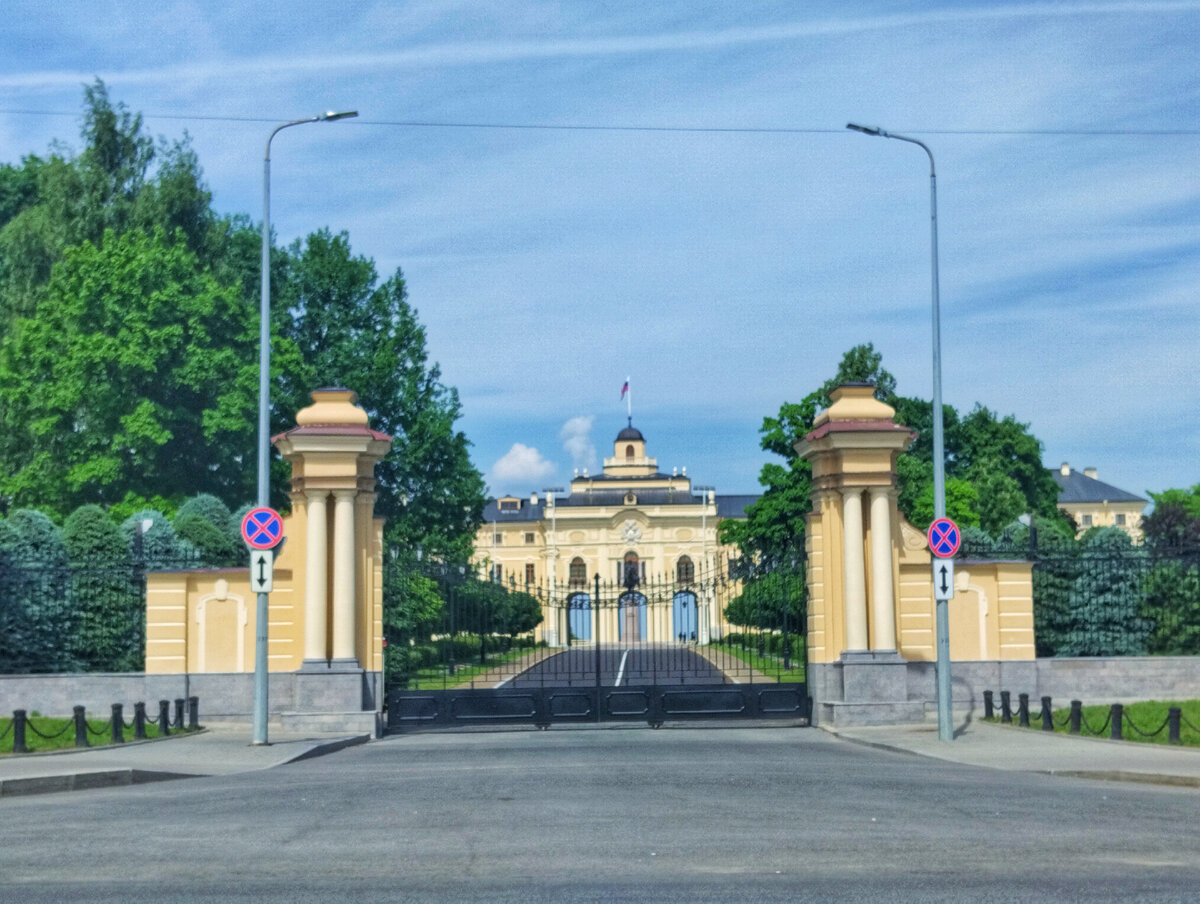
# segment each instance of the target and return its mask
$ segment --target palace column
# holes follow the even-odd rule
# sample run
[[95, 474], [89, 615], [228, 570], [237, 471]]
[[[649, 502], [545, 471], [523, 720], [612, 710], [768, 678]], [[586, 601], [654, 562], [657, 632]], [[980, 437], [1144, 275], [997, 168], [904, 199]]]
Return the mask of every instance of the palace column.
[[355, 526], [355, 490], [340, 489], [333, 492], [334, 501], [333, 578], [332, 661], [343, 666], [357, 666], [355, 625], [356, 577], [355, 573], [356, 555]]
[[892, 495], [890, 487], [877, 486], [870, 488], [870, 529], [872, 605], [872, 638], [871, 649], [881, 651], [896, 651], [896, 644], [891, 525], [892, 519]]
[[326, 501], [328, 492], [324, 490], [307, 490], [304, 495], [306, 503], [306, 524], [304, 610], [305, 621], [304, 634], [303, 667], [327, 667], [328, 652], [327, 643], [327, 512]]
[[845, 650], [868, 650], [866, 591], [863, 546], [862, 489], [857, 487], [844, 487], [842, 491], [843, 561], [843, 603], [845, 623]]

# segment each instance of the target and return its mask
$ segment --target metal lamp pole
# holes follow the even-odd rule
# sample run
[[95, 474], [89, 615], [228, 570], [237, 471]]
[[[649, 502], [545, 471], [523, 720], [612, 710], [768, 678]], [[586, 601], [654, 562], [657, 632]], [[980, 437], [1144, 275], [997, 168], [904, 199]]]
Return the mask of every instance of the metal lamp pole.
[[[943, 421], [941, 366], [936, 181], [934, 158], [928, 146], [918, 139], [886, 131], [881, 128], [848, 123], [846, 128], [869, 135], [904, 141], [921, 147], [929, 157], [930, 166], [932, 294], [933, 434], [933, 502], [935, 519], [945, 515], [945, 464]], [[938, 728], [939, 740], [954, 741], [951, 709], [951, 688], [948, 628], [948, 599], [936, 599], [936, 669]]]
[[[270, 149], [272, 140], [279, 131], [295, 125], [357, 117], [357, 111], [329, 112], [287, 122], [274, 128], [267, 139], [264, 158], [260, 312], [259, 397], [257, 449], [257, 506], [269, 506], [269, 374], [270, 352], [270, 277], [269, 261], [270, 239]], [[268, 593], [257, 593], [256, 618], [253, 730], [253, 745], [268, 744], [267, 723], [267, 641]]]

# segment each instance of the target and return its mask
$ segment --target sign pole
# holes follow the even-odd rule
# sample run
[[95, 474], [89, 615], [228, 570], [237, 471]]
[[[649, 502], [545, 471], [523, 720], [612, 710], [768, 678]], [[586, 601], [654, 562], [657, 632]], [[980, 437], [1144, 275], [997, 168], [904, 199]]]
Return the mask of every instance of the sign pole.
[[283, 539], [281, 518], [277, 512], [263, 504], [246, 512], [241, 524], [242, 539], [251, 550], [251, 583], [258, 591], [256, 595], [255, 652], [253, 725], [252, 744], [259, 746], [268, 744], [267, 718], [268, 684], [268, 630], [269, 608], [268, 598], [269, 582], [261, 581], [256, 584], [254, 573], [254, 551], [274, 549]]
[[927, 537], [934, 560], [933, 581], [935, 609], [936, 655], [936, 680], [939, 740], [954, 741], [951, 705], [951, 691], [948, 610], [948, 602], [953, 593], [953, 564], [951, 558], [959, 548], [961, 535], [957, 525], [939, 511], [928, 529]]

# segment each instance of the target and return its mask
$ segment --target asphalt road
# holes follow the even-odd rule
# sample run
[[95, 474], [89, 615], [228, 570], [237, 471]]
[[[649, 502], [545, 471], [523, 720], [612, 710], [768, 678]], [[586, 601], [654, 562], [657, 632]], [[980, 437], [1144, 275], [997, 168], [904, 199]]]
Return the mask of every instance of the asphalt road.
[[0, 804], [0, 902], [196, 902], [465, 901], [531, 902], [1054, 901], [1191, 901], [1200, 889], [1200, 795], [1195, 790], [1116, 784], [982, 769], [852, 745], [812, 729], [748, 728], [735, 729], [539, 731], [400, 736], [263, 772], [8, 800]]
[[[600, 645], [600, 683], [605, 686], [708, 684], [719, 684], [723, 682], [722, 672], [685, 645]], [[567, 650], [545, 659], [507, 681], [505, 687], [541, 687], [590, 686], [596, 684], [596, 648], [591, 646]]]

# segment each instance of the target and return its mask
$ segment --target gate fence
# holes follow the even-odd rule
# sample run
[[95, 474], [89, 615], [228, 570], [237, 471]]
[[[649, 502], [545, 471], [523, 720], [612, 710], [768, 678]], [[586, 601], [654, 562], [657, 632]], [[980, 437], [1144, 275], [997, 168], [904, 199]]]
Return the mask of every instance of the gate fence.
[[[0, 556], [0, 674], [55, 673], [99, 671], [119, 672], [140, 671], [144, 663], [145, 629], [145, 599], [147, 563], [136, 558], [87, 560], [11, 561]], [[154, 570], [185, 570], [214, 566], [197, 555], [154, 563]]]
[[1032, 562], [1035, 637], [1038, 657], [1177, 655], [1200, 655], [1200, 547], [1156, 544], [1133, 544], [1116, 529], [1086, 534], [1080, 539], [1016, 545], [965, 541], [959, 557], [982, 559], [1024, 559]]
[[675, 718], [728, 716], [807, 715], [804, 682], [804, 592], [802, 575], [773, 573], [739, 581], [724, 575], [676, 579], [644, 579], [634, 573], [622, 584], [594, 579], [555, 587], [489, 580], [462, 569], [430, 569], [421, 574], [396, 570], [384, 576], [390, 611], [401, 615], [387, 627], [386, 677], [390, 726], [469, 721], [530, 721], [536, 724], [575, 720], [644, 719], [652, 724]]

